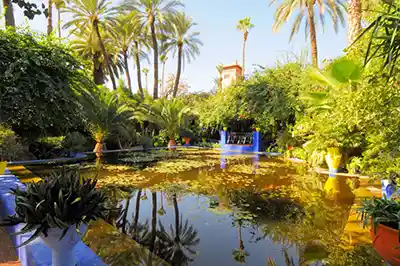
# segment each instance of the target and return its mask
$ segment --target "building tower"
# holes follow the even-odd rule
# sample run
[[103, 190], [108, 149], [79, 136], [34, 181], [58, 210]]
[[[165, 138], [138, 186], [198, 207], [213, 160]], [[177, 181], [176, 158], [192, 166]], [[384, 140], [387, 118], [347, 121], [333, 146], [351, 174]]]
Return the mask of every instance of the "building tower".
[[239, 80], [241, 79], [242, 71], [242, 67], [238, 64], [237, 59], [235, 63], [236, 64], [228, 65], [224, 65], [223, 68], [221, 75], [222, 75], [222, 89], [226, 88], [233, 84]]

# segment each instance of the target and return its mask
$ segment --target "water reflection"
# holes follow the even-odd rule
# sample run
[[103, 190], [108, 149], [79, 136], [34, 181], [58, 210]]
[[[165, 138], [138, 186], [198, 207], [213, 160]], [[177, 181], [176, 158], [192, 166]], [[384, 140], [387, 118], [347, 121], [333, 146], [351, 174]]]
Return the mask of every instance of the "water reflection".
[[[209, 166], [181, 173], [173, 174], [155, 175], [157, 181], [145, 181], [127, 197], [122, 195], [118, 204], [123, 207], [116, 225], [120, 231], [151, 251], [143, 265], [151, 265], [157, 256], [172, 265], [234, 265], [239, 264], [258, 265], [380, 265], [380, 260], [369, 246], [353, 248], [344, 240], [345, 228], [355, 199], [340, 201], [329, 199], [322, 188], [327, 177], [298, 174], [295, 168], [277, 160], [266, 160], [260, 157], [243, 159], [239, 164], [230, 164], [227, 156], [224, 169]], [[365, 261], [362, 257], [367, 257], [371, 263]], [[356, 264], [361, 260], [365, 264]]]

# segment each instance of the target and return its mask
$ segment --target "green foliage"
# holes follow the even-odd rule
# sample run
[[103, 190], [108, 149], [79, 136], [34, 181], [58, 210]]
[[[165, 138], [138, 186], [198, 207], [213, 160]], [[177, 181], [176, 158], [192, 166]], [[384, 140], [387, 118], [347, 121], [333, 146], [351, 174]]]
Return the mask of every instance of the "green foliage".
[[10, 161], [23, 159], [24, 154], [24, 150], [22, 145], [19, 141], [15, 132], [10, 129], [4, 125], [0, 124], [0, 161]]
[[5, 31], [0, 31], [0, 54], [2, 59], [0, 63], [0, 120], [12, 126], [15, 131], [22, 137], [34, 139], [40, 135], [51, 132], [55, 135], [61, 135], [68, 129], [80, 126], [82, 116], [73, 90], [78, 88], [91, 86], [91, 82], [86, 77], [81, 65], [66, 48], [61, 45], [58, 41], [25, 31], [16, 31], [9, 29]]
[[18, 188], [11, 190], [15, 197], [15, 202], [16, 206], [15, 210], [16, 214], [7, 218], [6, 225], [14, 225], [22, 223], [26, 224], [18, 234], [34, 231], [33, 235], [21, 245], [26, 245], [42, 234], [47, 235], [49, 229], [54, 228], [58, 228], [63, 230], [62, 238], [71, 226], [75, 226], [77, 230], [83, 224], [88, 224], [90, 221], [105, 218], [106, 207], [105, 203], [107, 199], [104, 193], [96, 188], [96, 180], [81, 178], [78, 171], [68, 171], [57, 174], [55, 173], [45, 178], [37, 183], [32, 183], [28, 184], [25, 191]]
[[[358, 211], [361, 214], [361, 218], [364, 228], [372, 222], [375, 234], [379, 223], [397, 230], [399, 229], [400, 221], [400, 202], [399, 200], [376, 198], [371, 199], [364, 199], [361, 206]], [[400, 239], [400, 232], [399, 237]]]
[[356, 41], [363, 37], [366, 34], [370, 33], [370, 39], [365, 56], [365, 64], [368, 64], [372, 59], [377, 58], [381, 59], [381, 64], [383, 69], [387, 68], [390, 70], [388, 75], [384, 75], [390, 78], [395, 76], [394, 75], [398, 70], [398, 62], [400, 45], [399, 38], [400, 7], [398, 3], [394, 1], [382, 1], [386, 8], [386, 10], [379, 15], [362, 33]]
[[171, 139], [174, 139], [181, 129], [183, 129], [187, 126], [189, 117], [189, 108], [179, 99], [174, 99], [170, 100], [163, 98], [161, 98], [149, 104], [144, 105], [144, 109], [139, 115], [139, 120], [146, 120], [159, 126], [164, 133]]
[[103, 86], [99, 86], [96, 88], [82, 89], [77, 92], [85, 115], [88, 121], [88, 129], [92, 135], [93, 139], [97, 142], [103, 142], [111, 133], [117, 127], [124, 126], [124, 123], [127, 123], [130, 112], [129, 106], [118, 99], [120, 95], [124, 99], [122, 94], [117, 91], [111, 91], [107, 88]]
[[62, 143], [63, 148], [70, 152], [83, 152], [87, 150], [87, 143], [88, 141], [86, 137], [82, 134], [78, 132], [74, 131], [75, 132], [68, 133], [63, 140]]
[[65, 138], [65, 136], [61, 136], [57, 137], [44, 137], [39, 139], [39, 142], [43, 144], [51, 146], [57, 149], [61, 149], [63, 147], [63, 143]]

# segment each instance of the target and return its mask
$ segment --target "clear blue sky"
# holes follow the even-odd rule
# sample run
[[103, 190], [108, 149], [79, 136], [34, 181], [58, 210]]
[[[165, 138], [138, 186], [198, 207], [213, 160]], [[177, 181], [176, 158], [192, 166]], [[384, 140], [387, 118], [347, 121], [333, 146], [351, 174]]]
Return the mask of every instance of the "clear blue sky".
[[[191, 85], [191, 91], [207, 91], [213, 89], [213, 77], [217, 76], [215, 65], [220, 63], [231, 64], [236, 60], [241, 61], [242, 34], [236, 30], [237, 20], [249, 15], [255, 27], [251, 30], [247, 44], [246, 55], [246, 72], [251, 72], [253, 63], [265, 66], [273, 66], [278, 59], [283, 59], [286, 54], [294, 53], [299, 55], [302, 50], [309, 50], [309, 42], [305, 40], [303, 28], [289, 44], [290, 22], [282, 27], [279, 33], [272, 33], [274, 13], [276, 6], [269, 6], [269, 0], [184, 0], [186, 13], [191, 16], [198, 24], [196, 30], [200, 32], [204, 45], [201, 49], [201, 55], [190, 64], [186, 64], [182, 77]], [[346, 46], [346, 28], [340, 28], [338, 34], [335, 33], [328, 17], [324, 32], [318, 28], [318, 42], [319, 60], [336, 57], [341, 54]], [[39, 17], [28, 23], [33, 30], [46, 32], [46, 21], [44, 17]], [[170, 55], [166, 65], [166, 73], [176, 73], [176, 59]], [[23, 24], [25, 20], [18, 8], [15, 8], [16, 19], [18, 24]], [[149, 73], [149, 87], [152, 88], [152, 73]], [[131, 72], [133, 84], [137, 85], [135, 75]], [[54, 23], [56, 23], [56, 17], [54, 13]], [[147, 68], [152, 69], [151, 64]], [[68, 16], [63, 14], [64, 18]]]

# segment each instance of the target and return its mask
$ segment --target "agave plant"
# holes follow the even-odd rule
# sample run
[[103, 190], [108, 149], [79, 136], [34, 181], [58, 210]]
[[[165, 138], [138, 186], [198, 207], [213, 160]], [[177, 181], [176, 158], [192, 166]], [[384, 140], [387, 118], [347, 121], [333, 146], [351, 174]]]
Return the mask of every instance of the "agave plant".
[[[364, 227], [368, 225], [371, 221], [376, 234], [378, 224], [383, 224], [396, 230], [400, 229], [400, 200], [395, 200], [383, 198], [374, 198], [372, 199], [365, 199], [362, 203], [361, 207], [358, 211], [361, 215], [361, 220]], [[400, 238], [400, 230], [399, 232], [399, 240]]]
[[49, 228], [58, 228], [63, 230], [60, 240], [64, 237], [70, 227], [75, 226], [77, 231], [82, 224], [88, 224], [91, 220], [104, 219], [107, 210], [106, 203], [107, 198], [102, 190], [96, 189], [97, 179], [88, 179], [82, 178], [77, 170], [71, 170], [58, 173], [54, 173], [37, 183], [31, 183], [27, 185], [26, 190], [22, 190], [18, 188], [12, 189], [12, 193], [15, 197], [15, 202], [16, 206], [14, 215], [8, 217], [2, 225], [10, 226], [22, 223], [27, 224], [16, 234], [23, 234], [29, 232], [34, 231], [33, 235], [26, 241], [19, 246], [28, 244], [39, 236], [43, 235], [47, 237]]

